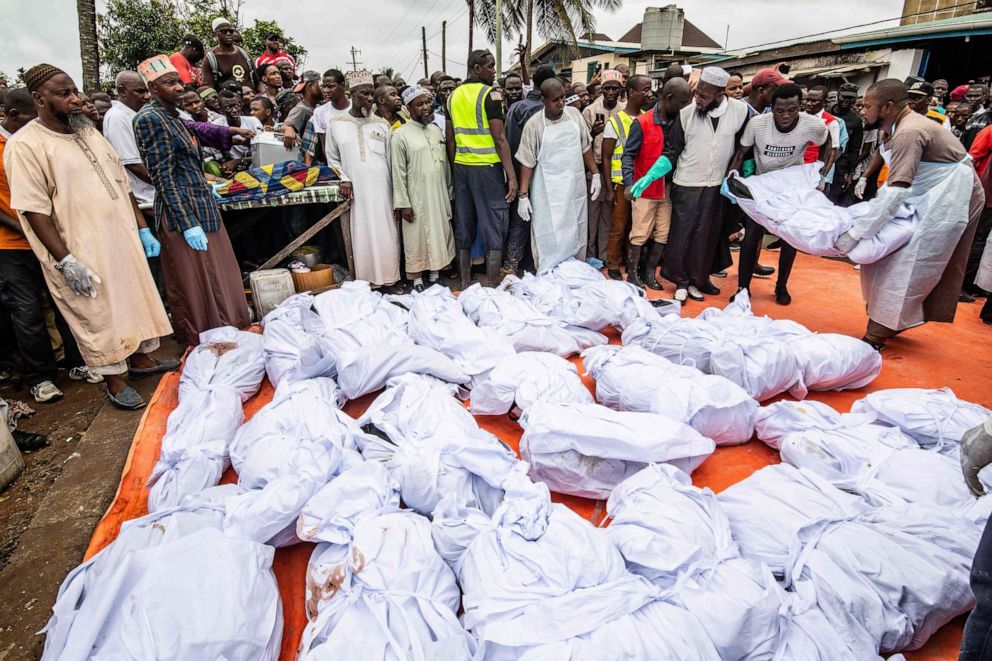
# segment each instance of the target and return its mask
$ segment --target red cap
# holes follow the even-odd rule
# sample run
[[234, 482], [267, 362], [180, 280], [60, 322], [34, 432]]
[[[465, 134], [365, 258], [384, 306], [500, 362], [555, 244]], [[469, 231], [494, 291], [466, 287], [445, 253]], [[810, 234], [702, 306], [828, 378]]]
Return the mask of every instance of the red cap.
[[786, 78], [781, 72], [774, 68], [762, 68], [752, 77], [751, 82], [752, 87], [764, 86], [770, 84], [777, 86], [791, 82], [790, 79]]
[[969, 85], [960, 85], [950, 92], [950, 99], [953, 101], [959, 101], [963, 100], [969, 88]]

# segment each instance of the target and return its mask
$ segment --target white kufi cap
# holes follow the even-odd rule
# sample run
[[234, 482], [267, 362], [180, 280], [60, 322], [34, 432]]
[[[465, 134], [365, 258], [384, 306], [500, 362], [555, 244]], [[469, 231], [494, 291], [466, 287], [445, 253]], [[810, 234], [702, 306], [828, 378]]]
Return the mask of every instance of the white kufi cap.
[[700, 80], [709, 84], [719, 87], [726, 87], [730, 79], [730, 74], [722, 68], [716, 67], [706, 67], [702, 69]]

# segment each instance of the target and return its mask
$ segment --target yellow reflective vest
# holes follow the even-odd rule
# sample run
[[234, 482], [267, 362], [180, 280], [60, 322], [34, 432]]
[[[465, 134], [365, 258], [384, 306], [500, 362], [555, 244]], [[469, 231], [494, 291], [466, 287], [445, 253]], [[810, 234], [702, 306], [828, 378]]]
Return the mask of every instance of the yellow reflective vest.
[[617, 134], [619, 136], [612, 155], [611, 166], [611, 181], [614, 183], [623, 183], [622, 166], [622, 156], [627, 138], [629, 134], [630, 128], [634, 120], [626, 111], [620, 110], [619, 112], [610, 117], [609, 121]]
[[480, 82], [469, 82], [461, 85], [454, 90], [448, 100], [448, 112], [455, 136], [455, 163], [467, 165], [488, 165], [500, 162], [495, 143], [489, 129], [489, 124], [485, 109], [485, 99], [492, 88]]

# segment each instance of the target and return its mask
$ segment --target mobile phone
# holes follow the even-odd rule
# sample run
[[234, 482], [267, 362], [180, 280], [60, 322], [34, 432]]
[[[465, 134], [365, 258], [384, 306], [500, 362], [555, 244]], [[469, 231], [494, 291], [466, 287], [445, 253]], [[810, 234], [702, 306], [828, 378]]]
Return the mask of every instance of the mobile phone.
[[778, 67], [778, 68], [780, 72], [784, 75], [789, 73], [792, 67], [788, 64], [783, 64]]
[[595, 118], [596, 118], [596, 122], [605, 122], [605, 115], [602, 113], [596, 113]]

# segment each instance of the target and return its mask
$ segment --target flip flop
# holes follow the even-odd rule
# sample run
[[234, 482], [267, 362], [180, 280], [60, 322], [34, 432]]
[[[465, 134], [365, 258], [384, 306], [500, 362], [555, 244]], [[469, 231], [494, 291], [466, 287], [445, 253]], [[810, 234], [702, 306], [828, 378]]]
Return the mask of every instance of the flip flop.
[[42, 448], [48, 445], [48, 441], [46, 435], [19, 430], [13, 430], [12, 436], [18, 449], [24, 452], [31, 452]]
[[105, 385], [104, 387], [105, 392], [109, 401], [117, 407], [124, 410], [137, 410], [143, 408], [146, 404], [140, 394], [132, 387], [128, 386], [115, 395], [111, 393]]

